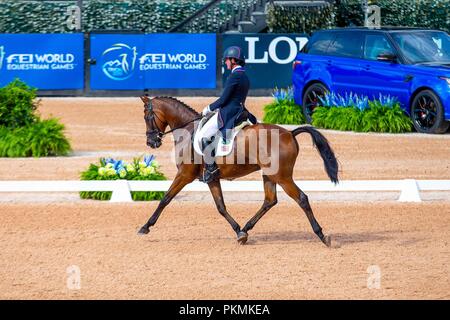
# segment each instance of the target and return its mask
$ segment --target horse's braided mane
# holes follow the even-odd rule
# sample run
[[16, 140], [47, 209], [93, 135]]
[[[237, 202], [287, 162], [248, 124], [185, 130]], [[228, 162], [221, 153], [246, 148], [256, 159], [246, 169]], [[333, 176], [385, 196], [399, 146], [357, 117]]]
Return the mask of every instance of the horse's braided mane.
[[167, 96], [156, 96], [155, 99], [157, 98], [160, 99], [167, 99], [178, 102], [179, 103], [187, 109], [194, 113], [195, 115], [199, 115], [199, 113], [191, 107], [182, 101], [179, 100], [173, 97]]

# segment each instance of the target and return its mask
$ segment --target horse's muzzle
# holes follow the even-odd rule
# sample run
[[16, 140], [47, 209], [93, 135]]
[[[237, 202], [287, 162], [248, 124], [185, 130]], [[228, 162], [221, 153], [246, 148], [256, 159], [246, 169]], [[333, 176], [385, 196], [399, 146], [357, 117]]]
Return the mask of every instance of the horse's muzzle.
[[162, 143], [162, 136], [155, 130], [151, 130], [153, 131], [147, 131], [146, 134], [147, 142], [147, 146], [148, 146], [154, 149], [160, 147]]
[[148, 146], [154, 149], [159, 148], [162, 144], [161, 140], [151, 141], [153, 140], [147, 139], [147, 146]]
[[147, 146], [148, 146], [153, 149], [159, 148], [160, 147], [162, 143], [161, 139], [151, 139], [147, 138]]

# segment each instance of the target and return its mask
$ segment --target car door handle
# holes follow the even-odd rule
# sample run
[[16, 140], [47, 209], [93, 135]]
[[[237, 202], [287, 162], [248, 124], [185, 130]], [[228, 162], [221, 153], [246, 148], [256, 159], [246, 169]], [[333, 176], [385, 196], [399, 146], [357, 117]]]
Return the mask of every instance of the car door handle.
[[370, 65], [366, 65], [362, 68], [365, 70], [370, 70], [371, 68], [371, 66]]
[[331, 66], [332, 62], [331, 60], [327, 60], [327, 65], [330, 66]]

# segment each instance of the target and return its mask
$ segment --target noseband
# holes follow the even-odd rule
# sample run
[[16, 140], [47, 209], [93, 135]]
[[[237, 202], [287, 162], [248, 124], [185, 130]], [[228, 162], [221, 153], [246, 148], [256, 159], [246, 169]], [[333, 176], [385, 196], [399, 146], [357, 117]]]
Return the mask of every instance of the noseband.
[[146, 106], [148, 113], [144, 117], [145, 121], [151, 123], [153, 129], [151, 130], [147, 130], [146, 133], [147, 137], [152, 137], [152, 136], [160, 142], [166, 133], [162, 132], [159, 128], [156, 123], [155, 117], [161, 122], [159, 123], [163, 123], [161, 120], [154, 111], [150, 100], [145, 106]]

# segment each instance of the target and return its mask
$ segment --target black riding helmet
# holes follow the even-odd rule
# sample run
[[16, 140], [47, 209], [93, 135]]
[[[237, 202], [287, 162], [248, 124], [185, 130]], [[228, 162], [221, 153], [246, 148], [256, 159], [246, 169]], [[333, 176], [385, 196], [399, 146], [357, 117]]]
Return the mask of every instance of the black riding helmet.
[[223, 56], [224, 61], [228, 58], [233, 58], [239, 63], [237, 64], [244, 65], [245, 63], [245, 58], [244, 56], [241, 48], [237, 46], [232, 46], [228, 48], [227, 48], [224, 53]]

